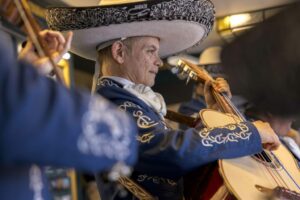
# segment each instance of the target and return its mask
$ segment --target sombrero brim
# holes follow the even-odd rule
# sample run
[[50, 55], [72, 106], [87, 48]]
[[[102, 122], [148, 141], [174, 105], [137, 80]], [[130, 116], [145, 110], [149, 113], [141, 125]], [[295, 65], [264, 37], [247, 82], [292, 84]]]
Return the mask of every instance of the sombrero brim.
[[212, 3], [208, 0], [181, 0], [163, 1], [150, 1], [137, 3], [125, 4], [116, 6], [78, 7], [51, 8], [47, 10], [46, 18], [48, 24], [51, 29], [62, 31], [67, 31], [72, 30], [74, 34], [71, 51], [87, 59], [96, 60], [96, 47], [101, 43], [115, 39], [126, 37], [141, 36], [151, 36], [160, 38], [160, 56], [165, 57], [180, 52], [188, 48], [199, 44], [208, 34], [212, 28], [214, 20], [214, 8]]

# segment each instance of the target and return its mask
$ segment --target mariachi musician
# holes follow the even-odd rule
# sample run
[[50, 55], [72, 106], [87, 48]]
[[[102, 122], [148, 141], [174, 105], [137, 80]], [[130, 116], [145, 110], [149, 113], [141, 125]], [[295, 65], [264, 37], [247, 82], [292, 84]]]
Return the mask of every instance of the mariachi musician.
[[[47, 15], [47, 21], [51, 29], [63, 31], [73, 30], [74, 38], [71, 49], [75, 53], [83, 57], [96, 61], [101, 65], [99, 69], [102, 76], [98, 81], [97, 93], [102, 95], [130, 114], [134, 119], [139, 131], [137, 139], [139, 143], [139, 157], [138, 162], [131, 177], [133, 181], [137, 183], [154, 196], [160, 199], [183, 199], [182, 176], [196, 167], [221, 158], [230, 158], [257, 153], [262, 150], [262, 143], [270, 143], [269, 149], [278, 148], [279, 140], [268, 124], [257, 121], [253, 123], [248, 122], [210, 129], [192, 128], [185, 131], [172, 129], [167, 126], [164, 119], [166, 112], [166, 107], [163, 97], [151, 89], [155, 82], [155, 77], [163, 63], [159, 56], [167, 56], [181, 51], [199, 43], [209, 32], [213, 26], [214, 18], [213, 4], [208, 0], [156, 0], [152, 1], [143, 1], [127, 4], [122, 4], [93, 7], [69, 7], [49, 8]], [[220, 92], [229, 92], [228, 85], [223, 81], [217, 81], [212, 85]], [[227, 135], [233, 132], [245, 134], [233, 138], [228, 140]], [[127, 196], [115, 195], [113, 199], [132, 199], [131, 195]], [[213, 106], [215, 102], [208, 100], [208, 105]], [[206, 83], [208, 87], [212, 83]], [[206, 96], [211, 96], [208, 92]]]

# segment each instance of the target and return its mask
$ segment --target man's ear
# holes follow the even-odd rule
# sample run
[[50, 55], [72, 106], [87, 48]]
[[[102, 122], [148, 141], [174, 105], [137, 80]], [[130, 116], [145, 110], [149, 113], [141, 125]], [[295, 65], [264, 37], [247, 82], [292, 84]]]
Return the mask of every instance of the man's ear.
[[112, 44], [111, 52], [112, 50], [112, 56], [115, 61], [119, 64], [123, 64], [124, 62], [125, 53], [124, 50], [124, 45], [121, 41], [117, 41]]

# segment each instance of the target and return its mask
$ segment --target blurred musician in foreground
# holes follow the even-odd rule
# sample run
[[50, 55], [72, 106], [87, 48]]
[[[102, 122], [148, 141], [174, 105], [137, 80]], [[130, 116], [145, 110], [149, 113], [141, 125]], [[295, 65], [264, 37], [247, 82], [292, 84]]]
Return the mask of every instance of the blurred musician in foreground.
[[[62, 167], [73, 167], [79, 170], [94, 172], [108, 171], [119, 162], [129, 165], [134, 165], [137, 156], [135, 139], [136, 128], [131, 119], [123, 112], [119, 111], [116, 107], [100, 96], [96, 95], [92, 97], [88, 93], [75, 90], [69, 90], [52, 80], [40, 75], [33, 65], [37, 66], [39, 71], [47, 73], [52, 70], [49, 66], [49, 59], [38, 57], [30, 41], [20, 55], [20, 61], [16, 59], [15, 48], [12, 44], [12, 37], [0, 23], [0, 30], [0, 138], [0, 146], [1, 150], [0, 157], [0, 193], [1, 199], [25, 200], [30, 199], [39, 200], [51, 199], [43, 171], [43, 167], [47, 165]], [[52, 56], [58, 61], [69, 48], [72, 37], [71, 32], [66, 39], [60, 33], [51, 31], [42, 31], [41, 35], [50, 50]]]

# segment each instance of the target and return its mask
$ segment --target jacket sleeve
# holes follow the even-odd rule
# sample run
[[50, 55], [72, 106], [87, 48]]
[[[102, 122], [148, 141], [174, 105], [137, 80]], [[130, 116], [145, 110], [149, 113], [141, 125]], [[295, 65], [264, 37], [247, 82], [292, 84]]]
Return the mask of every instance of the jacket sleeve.
[[5, 58], [4, 48], [0, 48], [0, 55], [0, 160], [0, 165], [4, 166], [19, 165], [25, 165], [33, 163], [41, 165], [48, 165], [66, 167], [72, 167], [93, 172], [111, 168], [115, 164], [120, 161], [133, 166], [137, 157], [137, 143], [135, 139], [137, 130], [131, 118], [124, 112], [119, 110], [113, 105], [100, 96], [91, 97], [86, 93], [73, 90], [69, 90], [55, 82], [39, 75], [32, 67], [25, 63], [19, 63]]
[[140, 101], [130, 101], [123, 99], [113, 98], [113, 100], [121, 109], [125, 110], [135, 119], [139, 134], [137, 138], [139, 142], [139, 160], [135, 170], [150, 171], [157, 175], [168, 176], [168, 174], [176, 174], [180, 175], [196, 167], [218, 159], [233, 158], [256, 153], [262, 150], [260, 137], [256, 128], [250, 122], [235, 124], [231, 124], [227, 126], [210, 129], [206, 128], [200, 129], [191, 128], [185, 131], [179, 130], [175, 130], [168, 128], [162, 120], [148, 107], [138, 103]]

